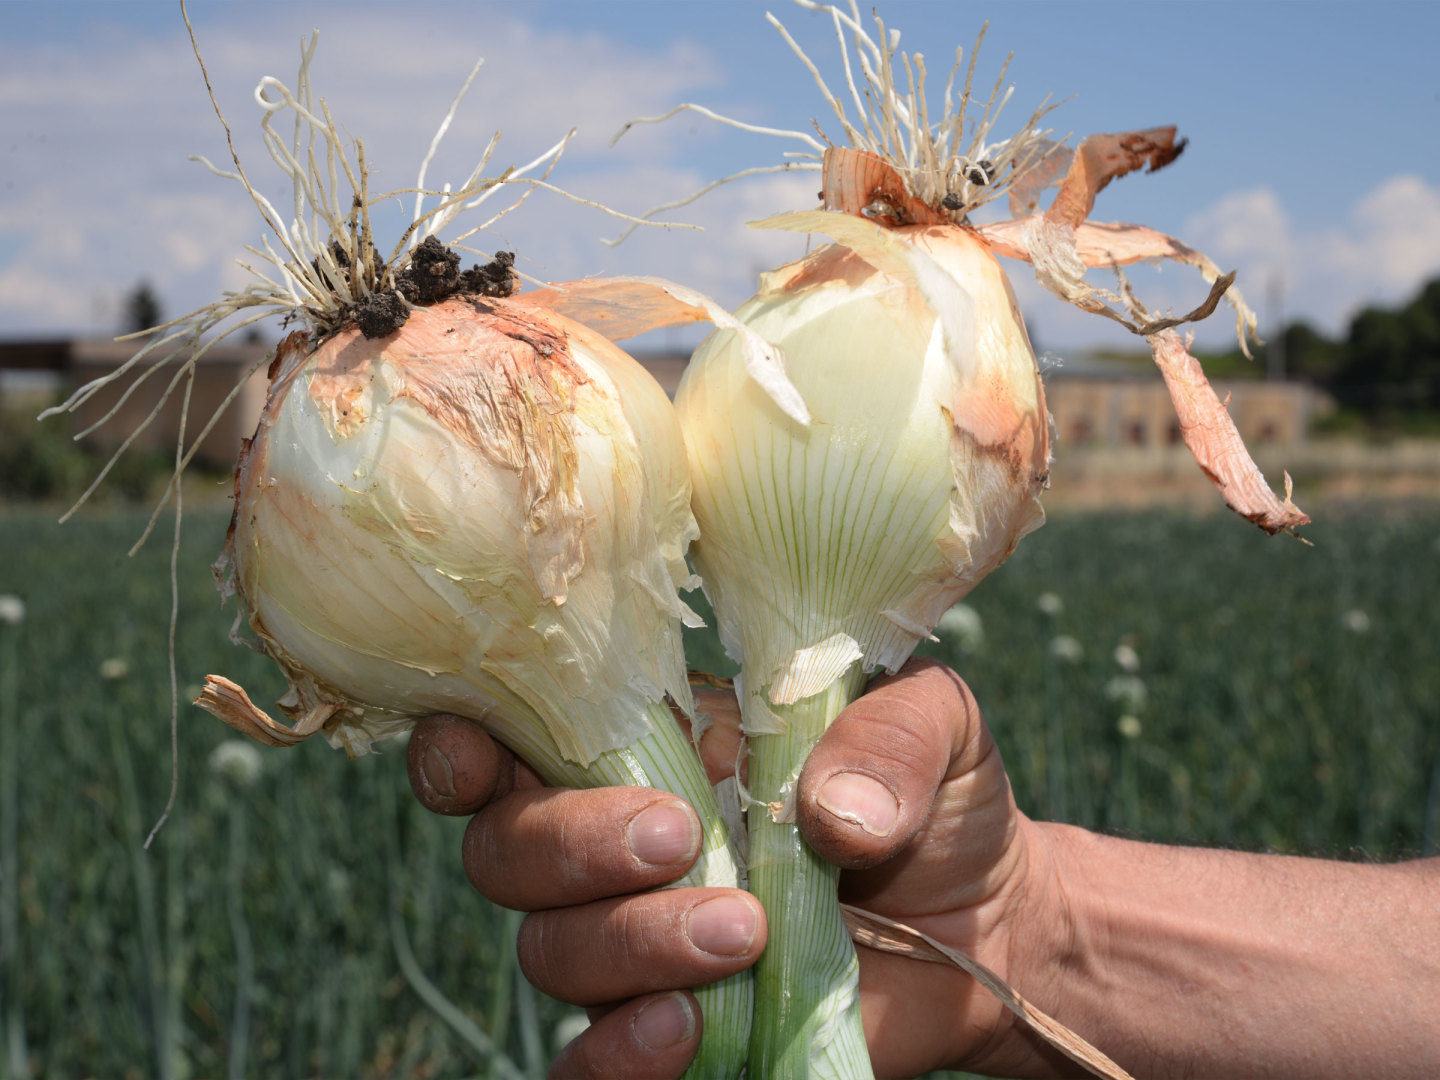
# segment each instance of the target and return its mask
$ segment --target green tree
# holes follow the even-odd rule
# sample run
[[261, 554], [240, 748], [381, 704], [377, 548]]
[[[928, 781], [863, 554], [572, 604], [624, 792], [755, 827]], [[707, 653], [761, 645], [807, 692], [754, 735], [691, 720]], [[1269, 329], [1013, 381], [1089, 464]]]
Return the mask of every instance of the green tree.
[[1340, 402], [1382, 420], [1398, 414], [1440, 410], [1440, 278], [1429, 282], [1414, 300], [1398, 310], [1366, 308], [1352, 320], [1330, 388]]
[[125, 298], [123, 333], [141, 332], [157, 326], [164, 321], [161, 307], [158, 297], [149, 283], [142, 280]]
[[1286, 376], [1303, 378], [1324, 386], [1332, 379], [1342, 360], [1342, 350], [1338, 343], [1326, 337], [1307, 322], [1293, 322], [1284, 329], [1283, 336]]

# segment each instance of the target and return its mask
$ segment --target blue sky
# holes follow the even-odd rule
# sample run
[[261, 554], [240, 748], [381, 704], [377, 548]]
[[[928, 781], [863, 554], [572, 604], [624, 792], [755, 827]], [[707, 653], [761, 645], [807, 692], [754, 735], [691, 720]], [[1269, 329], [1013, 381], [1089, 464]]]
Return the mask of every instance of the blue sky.
[[[1191, 145], [1167, 171], [1120, 180], [1100, 196], [1096, 219], [1137, 221], [1174, 234], [1233, 269], [1264, 318], [1281, 309], [1335, 333], [1361, 304], [1400, 302], [1440, 269], [1440, 30], [1440, 4], [1425, 2], [1008, 2], [892, 0], [879, 9], [908, 51], [922, 51], [938, 84], [960, 44], [968, 51], [983, 20], [990, 20], [976, 83], [990, 85], [1008, 51], [1015, 94], [1007, 114], [1016, 126], [1047, 96], [1063, 103], [1046, 121], [1059, 136], [1175, 123]], [[476, 57], [488, 58], [430, 174], [431, 180], [462, 177], [494, 130], [504, 132], [496, 162], [524, 161], [576, 124], [581, 133], [552, 178], [575, 193], [635, 212], [740, 167], [775, 163], [786, 146], [689, 116], [634, 131], [611, 150], [606, 142], [623, 121], [691, 100], [762, 125], [834, 128], [811, 78], [763, 18], [770, 7], [834, 82], [840, 70], [829, 19], [783, 2], [383, 3], [195, 3], [191, 19], [243, 163], [276, 199], [284, 194], [255, 136], [259, 115], [249, 95], [262, 74], [293, 82], [301, 35], [322, 31], [313, 81], [347, 131], [362, 136], [382, 187], [409, 184], [439, 119]], [[0, 338], [113, 331], [123, 293], [144, 278], [175, 315], [246, 282], [234, 261], [262, 232], [243, 191], [186, 160], [194, 152], [225, 160], [225, 141], [205, 94], [176, 3], [0, 0]], [[595, 212], [540, 193], [479, 244], [517, 248], [525, 271], [550, 280], [607, 272], [655, 273], [703, 289], [732, 307], [750, 293], [757, 272], [801, 253], [798, 238], [749, 231], [744, 222], [812, 202], [815, 177], [789, 175], [734, 184], [673, 216], [706, 226], [703, 234], [649, 229], [613, 251], [598, 241], [616, 228]], [[1039, 348], [1053, 352], [1132, 344], [1122, 329], [1064, 308], [1034, 286], [1028, 266], [1009, 266]], [[1188, 310], [1205, 292], [1188, 270], [1169, 268], [1135, 278], [1150, 305]], [[1202, 330], [1201, 343], [1224, 343], [1227, 319]]]

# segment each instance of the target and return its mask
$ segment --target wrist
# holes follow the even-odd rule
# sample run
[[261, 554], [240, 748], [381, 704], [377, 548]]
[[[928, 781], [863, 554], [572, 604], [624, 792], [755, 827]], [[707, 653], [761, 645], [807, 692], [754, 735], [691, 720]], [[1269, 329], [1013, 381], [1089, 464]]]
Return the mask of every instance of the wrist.
[[[1026, 999], [1134, 1073], [1194, 1074], [1218, 1078], [1260, 1075], [1435, 1077], [1440, 1066], [1440, 1042], [1433, 1023], [1433, 1002], [1440, 991], [1440, 936], [1434, 933], [1434, 907], [1440, 860], [1382, 866], [1143, 843], [1020, 818], [1013, 881], [996, 924], [997, 948], [977, 955]], [[1016, 1077], [1072, 1075], [1075, 1067], [1040, 1042], [1024, 1023], [1006, 1012], [962, 1064], [973, 1071]]]
[[[980, 957], [1023, 998], [1088, 1041], [1096, 1042], [1096, 1034], [1083, 1029], [1086, 1017], [1077, 1014], [1076, 1006], [1087, 998], [1083, 988], [1095, 972], [1097, 948], [1093, 933], [1105, 923], [1085, 909], [1092, 894], [1075, 880], [1075, 869], [1084, 862], [1075, 856], [1093, 834], [1074, 827], [1033, 821], [1021, 813], [1018, 818], [1016, 848], [1020, 854], [1014, 882], [995, 930], [1004, 944], [991, 958]], [[1028, 1078], [1070, 1075], [1075, 1063], [1047, 1043], [1008, 1008], [1002, 1008], [990, 1038], [969, 1056], [963, 1067], [983, 1074]]]

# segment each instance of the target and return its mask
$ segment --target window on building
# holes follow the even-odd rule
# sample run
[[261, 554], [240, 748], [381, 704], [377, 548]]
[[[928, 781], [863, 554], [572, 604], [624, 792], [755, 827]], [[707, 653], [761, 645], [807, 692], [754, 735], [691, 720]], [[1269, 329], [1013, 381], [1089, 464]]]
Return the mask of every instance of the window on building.
[[1146, 429], [1143, 420], [1132, 420], [1127, 423], [1125, 428], [1126, 440], [1130, 445], [1141, 446], [1146, 445]]

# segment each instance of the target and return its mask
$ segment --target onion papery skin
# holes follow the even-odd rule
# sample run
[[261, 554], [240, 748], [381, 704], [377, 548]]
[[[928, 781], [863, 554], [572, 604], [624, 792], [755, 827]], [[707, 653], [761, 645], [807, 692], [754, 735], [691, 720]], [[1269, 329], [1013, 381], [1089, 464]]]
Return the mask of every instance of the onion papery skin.
[[[969, 230], [955, 226], [917, 226], [888, 230], [852, 216], [818, 211], [773, 220], [844, 233], [858, 245], [832, 244], [763, 277], [760, 290], [736, 315], [784, 352], [787, 373], [814, 417], [807, 427], [787, 418], [748, 374], [730, 334], [714, 333], [695, 354], [675, 398], [691, 462], [694, 510], [702, 533], [692, 552], [727, 646], [743, 664], [746, 691], [755, 694], [781, 683], [776, 703], [787, 704], [817, 692], [836, 677], [825, 658], [848, 650], [869, 669], [897, 670], [942, 614], [1009, 555], [1021, 537], [1044, 522], [1039, 496], [1048, 480], [1049, 442], [1043, 388], [1014, 295], [997, 262]], [[936, 312], [936, 302], [898, 262], [892, 275], [874, 264], [903, 257], [923, 260], [967, 311]]]
[[[292, 685], [282, 704], [294, 726], [269, 721], [234, 685], [212, 676], [201, 702], [230, 724], [269, 742], [292, 742], [316, 732], [355, 755], [433, 712], [477, 719], [554, 785], [640, 784], [673, 790], [693, 804], [705, 829], [701, 858], [679, 884], [740, 886], [741, 875], [719, 807], [694, 747], [675, 721], [666, 699], [693, 714], [681, 643], [681, 620], [695, 621], [677, 590], [693, 585], [684, 554], [695, 534], [683, 442], [665, 392], [628, 354], [577, 322], [505, 299], [456, 299], [413, 311], [403, 330], [375, 341], [347, 329], [313, 347], [305, 334], [292, 335], [277, 352], [269, 401], [237, 472], [235, 513], [217, 575], [238, 593], [253, 642], [278, 662]], [[701, 1051], [687, 1076], [730, 1078], [742, 1070], [750, 1007], [748, 972], [698, 991], [707, 1026]]]
[[1009, 555], [1021, 537], [1044, 521], [1039, 499], [1049, 468], [1048, 420], [1039, 374], [1012, 291], [993, 256], [969, 229], [949, 223], [888, 227], [852, 214], [818, 211], [775, 218], [761, 225], [827, 234], [841, 240], [762, 277], [760, 290], [735, 315], [783, 352], [786, 372], [812, 418], [808, 426], [794, 421], [747, 372], [732, 336], [718, 331], [697, 351], [675, 398], [690, 458], [700, 539], [692, 553], [727, 647], [742, 667], [737, 683], [749, 745], [751, 885], [770, 913], [770, 942], [757, 967], [756, 1022], [749, 1073], [770, 1078], [870, 1076], [858, 1004], [858, 968], [835, 901], [834, 874], [803, 845], [790, 810], [799, 769], [825, 728], [862, 687], [869, 670], [897, 670], [944, 612]]

